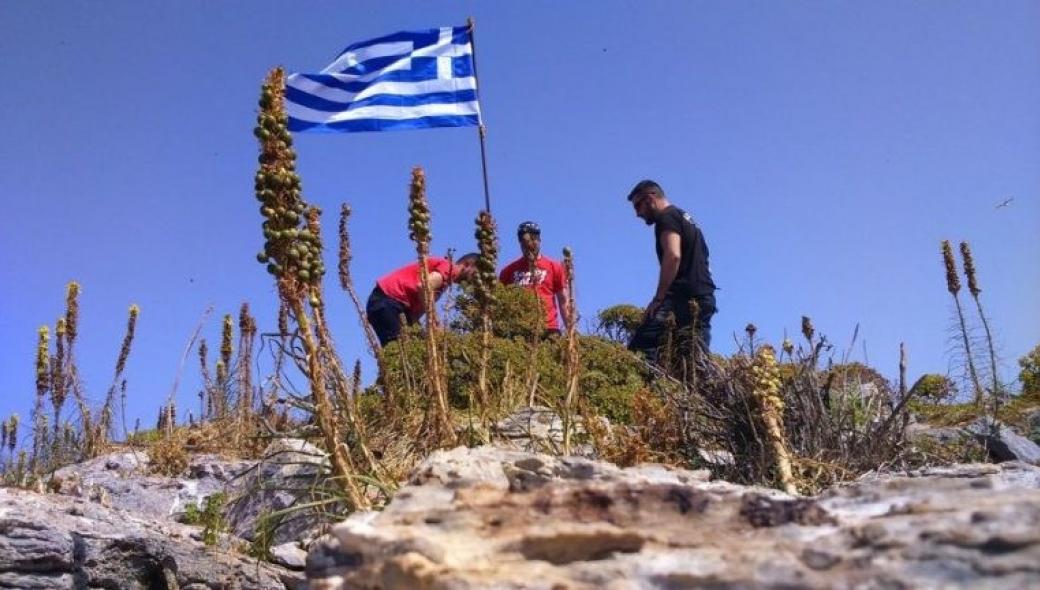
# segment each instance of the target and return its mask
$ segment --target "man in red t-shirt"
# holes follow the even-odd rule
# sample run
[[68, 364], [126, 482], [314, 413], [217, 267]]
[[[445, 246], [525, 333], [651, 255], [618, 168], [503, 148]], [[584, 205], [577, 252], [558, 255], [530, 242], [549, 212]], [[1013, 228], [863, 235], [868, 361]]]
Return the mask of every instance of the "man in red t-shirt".
[[[565, 326], [569, 326], [571, 320], [567, 316], [569, 294], [567, 288], [565, 269], [561, 263], [540, 253], [540, 229], [537, 224], [528, 221], [520, 224], [517, 233], [523, 255], [506, 266], [500, 273], [500, 281], [506, 285], [517, 285], [533, 289], [542, 302], [546, 320], [545, 326], [549, 334], [560, 334], [560, 325], [557, 318], [557, 307], [563, 319]], [[535, 266], [533, 273], [527, 258], [533, 257]]]
[[[401, 328], [401, 318], [403, 314], [410, 325], [416, 323], [426, 311], [422, 290], [419, 265], [417, 262], [400, 268], [379, 278], [367, 301], [366, 315], [382, 346], [397, 339]], [[445, 288], [456, 282], [469, 280], [475, 272], [478, 254], [471, 253], [465, 255], [453, 264], [444, 258], [431, 256], [426, 259], [429, 284], [434, 293], [435, 300], [440, 297]]]

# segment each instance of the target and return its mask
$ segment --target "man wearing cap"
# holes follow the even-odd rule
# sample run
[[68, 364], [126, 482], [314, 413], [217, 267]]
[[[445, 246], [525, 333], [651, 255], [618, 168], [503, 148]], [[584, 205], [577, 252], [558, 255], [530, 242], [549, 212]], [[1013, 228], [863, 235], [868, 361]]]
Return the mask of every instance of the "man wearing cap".
[[[398, 338], [400, 332], [402, 314], [409, 324], [415, 324], [426, 311], [425, 301], [423, 297], [419, 265], [417, 262], [397, 269], [379, 278], [367, 301], [366, 315], [378, 338], [382, 347]], [[444, 258], [432, 256], [426, 258], [429, 285], [433, 291], [435, 300], [440, 297], [445, 288], [456, 282], [469, 280], [475, 273], [478, 254], [472, 253], [463, 256], [453, 264]]]
[[716, 289], [709, 267], [709, 251], [702, 233], [689, 214], [669, 202], [662, 188], [653, 180], [643, 180], [634, 187], [628, 196], [637, 216], [654, 227], [656, 252], [659, 263], [659, 274], [655, 294], [645, 310], [642, 324], [636, 330], [628, 346], [630, 350], [644, 352], [652, 361], [665, 336], [665, 324], [668, 316], [673, 313], [679, 335], [688, 334], [694, 319], [691, 310], [691, 301], [697, 304], [696, 332], [704, 352], [709, 349], [711, 338], [711, 319], [716, 310], [714, 293]]
[[564, 321], [564, 326], [569, 326], [571, 319], [567, 317], [568, 301], [569, 296], [564, 268], [561, 263], [540, 253], [540, 228], [536, 223], [528, 221], [520, 224], [517, 231], [522, 256], [507, 265], [500, 273], [500, 281], [506, 285], [516, 285], [533, 289], [541, 301], [545, 315], [545, 327], [548, 334], [559, 334], [558, 310]]

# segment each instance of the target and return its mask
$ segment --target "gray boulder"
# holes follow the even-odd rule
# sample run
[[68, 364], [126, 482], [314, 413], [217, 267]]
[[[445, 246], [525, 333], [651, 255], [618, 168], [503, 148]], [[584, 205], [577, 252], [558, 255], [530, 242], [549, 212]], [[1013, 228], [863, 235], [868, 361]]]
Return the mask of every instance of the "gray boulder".
[[328, 520], [327, 514], [337, 510], [335, 503], [316, 508], [294, 509], [297, 507], [321, 498], [314, 488], [316, 476], [327, 473], [329, 469], [328, 455], [317, 447], [301, 439], [280, 439], [271, 443], [263, 454], [263, 459], [244, 472], [235, 482], [230, 495], [227, 517], [231, 532], [244, 539], [255, 540], [258, 523], [267, 515], [284, 512], [284, 516], [268, 524], [274, 527], [271, 545], [277, 545], [301, 541], [307, 542], [317, 536], [317, 532]]
[[147, 590], [158, 588], [188, 590], [226, 589], [257, 590], [304, 589], [302, 577], [286, 569], [254, 561], [227, 547], [208, 547], [192, 538], [193, 529], [179, 524], [146, 518], [84, 499], [12, 489], [0, 489], [0, 588], [35, 589], [39, 590], [106, 588], [125, 590]]
[[1008, 426], [1001, 422], [988, 417], [981, 417], [962, 428], [965, 432], [975, 437], [986, 446], [992, 459], [998, 461], [1023, 461], [1034, 464], [1040, 464], [1040, 446], [1029, 439], [1017, 433]]

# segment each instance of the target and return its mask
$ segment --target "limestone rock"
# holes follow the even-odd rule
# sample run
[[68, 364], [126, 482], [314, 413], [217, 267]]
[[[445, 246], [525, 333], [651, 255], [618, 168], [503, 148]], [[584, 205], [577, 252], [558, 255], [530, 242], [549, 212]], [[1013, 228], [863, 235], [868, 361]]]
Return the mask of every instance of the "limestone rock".
[[226, 459], [209, 453], [191, 456], [187, 477], [175, 478], [148, 474], [148, 454], [143, 451], [120, 451], [100, 456], [92, 460], [64, 467], [55, 472], [49, 489], [60, 494], [85, 498], [144, 517], [172, 521], [190, 504], [201, 506], [206, 497], [216, 492], [226, 490], [236, 476], [256, 462]]
[[986, 445], [993, 460], [1000, 461], [1007, 461], [1018, 460], [1040, 465], [1040, 446], [1029, 439], [1020, 435], [1002, 422], [986, 417], [981, 417], [964, 427], [965, 432], [974, 436]]
[[967, 588], [1040, 588], [1040, 468], [1017, 462], [921, 470], [910, 474], [866, 477], [813, 498], [794, 498], [774, 490], [708, 481], [707, 474], [646, 465], [624, 470], [607, 463], [483, 448], [437, 452], [421, 465], [384, 511], [355, 514], [335, 527], [308, 555], [307, 574], [313, 590], [394, 588], [481, 589], [609, 589], [721, 587], [730, 588], [899, 588], [922, 587]]
[[[238, 479], [229, 499], [228, 522], [233, 533], [247, 540], [253, 540], [258, 520], [265, 514], [289, 510], [289, 514], [282, 519], [273, 537], [273, 546], [307, 539], [316, 528], [321, 526], [326, 519], [314, 509], [292, 512], [291, 507], [314, 500], [312, 488], [315, 476], [320, 472], [328, 470], [328, 459], [323, 450], [301, 439], [280, 439], [272, 442], [263, 454], [263, 459], [252, 467]], [[335, 505], [326, 505], [321, 508], [326, 511], [335, 511]]]
[[151, 588], [273, 590], [303, 588], [303, 580], [299, 575], [268, 564], [260, 564], [226, 548], [208, 547], [191, 539], [191, 527], [144, 518], [85, 499], [11, 489], [0, 489], [0, 588], [42, 589], [118, 588], [122, 590], [147, 590]]
[[271, 562], [295, 570], [303, 570], [305, 566], [307, 552], [300, 547], [298, 543], [287, 543], [275, 546], [270, 549]]

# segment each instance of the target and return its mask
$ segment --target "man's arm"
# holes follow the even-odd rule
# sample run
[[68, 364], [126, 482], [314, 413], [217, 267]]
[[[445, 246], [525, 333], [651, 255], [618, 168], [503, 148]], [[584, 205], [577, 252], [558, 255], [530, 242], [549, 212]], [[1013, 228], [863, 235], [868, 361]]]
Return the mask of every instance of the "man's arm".
[[[441, 289], [444, 285], [444, 275], [442, 275], [437, 271], [431, 271], [427, 281], [430, 281], [430, 288], [434, 293], [434, 299], [441, 297]], [[422, 284], [420, 283], [418, 288], [422, 289]]]
[[664, 299], [677, 274], [681, 258], [681, 237], [677, 232], [670, 230], [664, 230], [660, 236], [659, 241], [662, 251], [662, 256], [660, 265], [658, 285], [653, 299], [646, 309], [645, 316], [649, 318]]
[[558, 307], [560, 311], [560, 314], [563, 319], [565, 328], [569, 329], [573, 320], [569, 315], [569, 298], [570, 300], [569, 292], [566, 286], [565, 286], [555, 294]]

